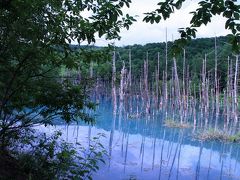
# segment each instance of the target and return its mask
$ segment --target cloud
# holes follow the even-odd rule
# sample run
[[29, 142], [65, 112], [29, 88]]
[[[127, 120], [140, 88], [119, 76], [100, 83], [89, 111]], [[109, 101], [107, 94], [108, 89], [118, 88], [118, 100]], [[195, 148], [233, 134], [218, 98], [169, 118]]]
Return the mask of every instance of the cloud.
[[[120, 41], [115, 41], [116, 46], [121, 46], [137, 44], [143, 44], [157, 42], [161, 42], [165, 41], [165, 32], [167, 27], [168, 33], [168, 40], [173, 40], [179, 38], [178, 28], [187, 27], [191, 19], [191, 14], [188, 13], [195, 10], [198, 7], [197, 0], [187, 0], [183, 5], [181, 9], [176, 11], [168, 20], [160, 22], [159, 24], [148, 24], [142, 21], [145, 12], [151, 12], [157, 8], [157, 3], [161, 0], [132, 0], [130, 8], [124, 8], [123, 11], [125, 14], [127, 13], [131, 15], [138, 15], [137, 20], [130, 28], [129, 30], [122, 30], [121, 35], [122, 37]], [[211, 23], [207, 26], [203, 26], [197, 29], [197, 37], [209, 37], [225, 35], [231, 32], [226, 30], [225, 29], [225, 18], [218, 16], [213, 18]], [[102, 40], [98, 40], [96, 45], [105, 45], [109, 42]]]

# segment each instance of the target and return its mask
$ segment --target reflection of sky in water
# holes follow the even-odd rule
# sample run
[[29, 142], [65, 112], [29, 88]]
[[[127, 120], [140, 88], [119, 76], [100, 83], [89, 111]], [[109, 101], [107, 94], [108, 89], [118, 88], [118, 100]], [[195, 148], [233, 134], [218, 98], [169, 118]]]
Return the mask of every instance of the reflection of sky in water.
[[[100, 180], [111, 179], [117, 180], [120, 179], [160, 179], [182, 179], [186, 180], [191, 179], [240, 179], [240, 145], [236, 144], [215, 142], [201, 142], [194, 140], [189, 137], [189, 130], [184, 130], [165, 128], [161, 125], [159, 118], [127, 120], [119, 119], [117, 116], [113, 125], [112, 108], [108, 105], [102, 107], [98, 110], [99, 114], [96, 126], [91, 128], [91, 137], [97, 136], [98, 133], [104, 133], [107, 137], [102, 139], [102, 143], [111, 154], [111, 158], [106, 160], [106, 165], [102, 164], [100, 170], [94, 175], [94, 179]], [[64, 133], [64, 137], [69, 141], [75, 142], [77, 141], [83, 144], [87, 145], [90, 132], [88, 126], [80, 125], [79, 127], [72, 125], [67, 128], [64, 126], [57, 126], [57, 129], [62, 129]], [[121, 123], [121, 127], [117, 126]]]

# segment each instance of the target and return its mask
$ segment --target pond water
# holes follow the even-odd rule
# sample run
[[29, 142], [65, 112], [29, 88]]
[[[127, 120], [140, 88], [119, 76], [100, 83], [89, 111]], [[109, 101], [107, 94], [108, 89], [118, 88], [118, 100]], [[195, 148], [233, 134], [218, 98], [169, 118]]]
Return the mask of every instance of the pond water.
[[114, 116], [113, 109], [111, 104], [111, 100], [103, 102], [98, 108], [96, 120], [96, 124], [92, 127], [86, 124], [65, 126], [58, 125], [57, 128], [62, 129], [64, 133], [64, 137], [67, 141], [78, 142], [87, 145], [90, 137], [97, 136], [98, 133], [104, 133], [106, 137], [101, 139], [101, 143], [104, 145], [108, 152], [109, 157], [105, 158], [106, 164], [100, 164], [100, 169], [97, 173], [93, 174], [93, 179], [100, 180], [108, 180], [147, 179], [153, 180], [156, 179], [205, 179], [233, 179], [231, 180], [240, 179], [240, 144], [215, 141], [200, 141], [192, 137], [192, 129], [184, 129], [170, 128], [163, 126], [164, 117], [164, 113], [159, 112], [154, 115], [146, 117], [127, 118], [128, 114], [122, 109], [117, 111]]

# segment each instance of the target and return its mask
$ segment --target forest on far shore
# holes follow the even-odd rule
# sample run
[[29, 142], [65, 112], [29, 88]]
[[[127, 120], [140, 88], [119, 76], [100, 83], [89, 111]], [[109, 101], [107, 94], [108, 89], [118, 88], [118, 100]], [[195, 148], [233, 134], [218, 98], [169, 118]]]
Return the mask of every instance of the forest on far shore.
[[[133, 78], [137, 80], [141, 77], [143, 72], [144, 58], [145, 60], [148, 53], [148, 64], [149, 80], [151, 83], [154, 78], [154, 72], [156, 71], [158, 60], [157, 62], [159, 52], [160, 64], [160, 81], [163, 77], [161, 75], [165, 69], [166, 49], [166, 45], [165, 41], [160, 43], [149, 43], [145, 45], [140, 45], [138, 44], [115, 48], [116, 54], [116, 66], [117, 78], [118, 80], [123, 63], [125, 64], [126, 68], [129, 68], [129, 52], [131, 52], [131, 59], [132, 65], [131, 69]], [[200, 38], [192, 40], [185, 49], [186, 65], [186, 69], [189, 73], [191, 80], [198, 84], [201, 74], [203, 60], [206, 54], [207, 62], [206, 67], [208, 74], [214, 74], [215, 60], [215, 37], [210, 38]], [[232, 60], [236, 58], [232, 56], [231, 46], [228, 42], [228, 36], [222, 36], [220, 37], [216, 37], [216, 43], [217, 57], [218, 65], [217, 70], [220, 88], [220, 89], [224, 89], [226, 84], [227, 76], [228, 61], [228, 57]], [[108, 61], [101, 61], [94, 64], [93, 71], [94, 71], [93, 76], [99, 77], [105, 81], [111, 81], [112, 73], [112, 61], [111, 50], [108, 57]], [[171, 53], [172, 42], [167, 42], [167, 48], [168, 70], [171, 73], [171, 68], [173, 64], [173, 59]], [[181, 77], [183, 68], [183, 61], [184, 57], [183, 52], [177, 58], [177, 64], [179, 76]], [[89, 73], [90, 64], [86, 64], [81, 67], [83, 73]], [[214, 82], [213, 76], [208, 78]], [[91, 47], [89, 48], [100, 49], [102, 48], [96, 47]], [[78, 49], [78, 46], [73, 46], [74, 49]]]

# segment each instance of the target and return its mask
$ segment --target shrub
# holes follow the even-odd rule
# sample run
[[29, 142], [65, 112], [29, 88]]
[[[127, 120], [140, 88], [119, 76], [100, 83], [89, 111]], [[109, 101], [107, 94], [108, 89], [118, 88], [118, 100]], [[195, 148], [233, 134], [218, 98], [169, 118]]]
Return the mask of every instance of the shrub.
[[[23, 179], [65, 179], [91, 179], [92, 173], [97, 171], [99, 168], [99, 162], [104, 162], [104, 156], [106, 155], [106, 151], [100, 142], [100, 138], [104, 135], [100, 134], [91, 140], [88, 148], [86, 148], [79, 143], [73, 144], [64, 141], [60, 139], [61, 132], [55, 132], [52, 136], [48, 137], [45, 133], [41, 134], [37, 136], [39, 137], [29, 136], [27, 143], [22, 142], [22, 145], [9, 152], [9, 157], [11, 157], [11, 163], [18, 165], [16, 170], [22, 174], [19, 176]], [[10, 172], [2, 176], [0, 174], [0, 179], [9, 179], [14, 178], [11, 174], [11, 169], [5, 170]]]

